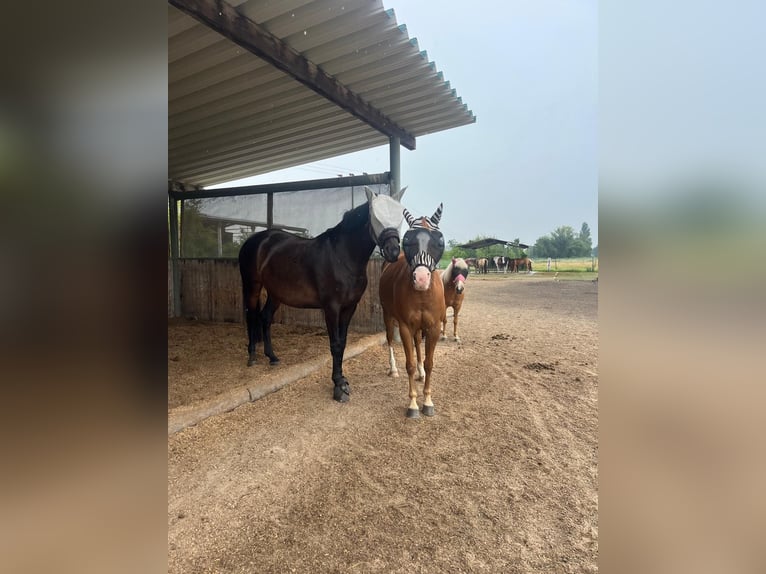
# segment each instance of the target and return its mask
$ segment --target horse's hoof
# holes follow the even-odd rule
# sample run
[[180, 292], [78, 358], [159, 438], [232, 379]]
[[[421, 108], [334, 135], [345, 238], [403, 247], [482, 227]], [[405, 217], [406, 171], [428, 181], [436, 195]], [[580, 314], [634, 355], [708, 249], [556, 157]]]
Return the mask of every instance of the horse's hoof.
[[391, 377], [393, 378], [397, 378], [399, 377], [399, 373], [397, 369], [397, 371], [391, 370], [389, 370], [387, 374]]
[[335, 385], [333, 393], [333, 399], [338, 402], [345, 403], [349, 401], [350, 389], [349, 384], [344, 384], [342, 385]]
[[278, 365], [280, 364], [280, 360], [276, 357], [271, 358], [270, 356], [269, 361], [270, 365], [273, 366]]
[[422, 411], [423, 415], [429, 417], [434, 416], [434, 406], [432, 405], [428, 406], [424, 405]]
[[249, 359], [247, 362], [247, 366], [250, 367], [257, 363], [255, 359]]
[[408, 408], [406, 413], [406, 417], [412, 419], [416, 419], [420, 417], [420, 413], [418, 409]]
[[446, 341], [447, 339], [448, 338], [444, 335], [441, 335], [439, 340], [442, 341]]

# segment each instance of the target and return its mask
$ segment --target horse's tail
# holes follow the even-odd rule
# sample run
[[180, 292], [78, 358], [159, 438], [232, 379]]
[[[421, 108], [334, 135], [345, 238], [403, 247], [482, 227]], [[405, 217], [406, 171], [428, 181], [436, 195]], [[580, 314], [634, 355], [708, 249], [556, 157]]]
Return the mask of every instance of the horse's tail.
[[[242, 302], [243, 318], [245, 325], [249, 327], [248, 321], [249, 303], [253, 294], [253, 285], [251, 275], [250, 277], [251, 268], [255, 263], [255, 253], [257, 253], [258, 242], [251, 236], [241, 247], [238, 258], [239, 267], [242, 284]], [[261, 318], [261, 294], [264, 290], [259, 286], [260, 293], [256, 299], [256, 303], [254, 311], [255, 315], [253, 334], [256, 342], [261, 342], [263, 338], [263, 330]]]

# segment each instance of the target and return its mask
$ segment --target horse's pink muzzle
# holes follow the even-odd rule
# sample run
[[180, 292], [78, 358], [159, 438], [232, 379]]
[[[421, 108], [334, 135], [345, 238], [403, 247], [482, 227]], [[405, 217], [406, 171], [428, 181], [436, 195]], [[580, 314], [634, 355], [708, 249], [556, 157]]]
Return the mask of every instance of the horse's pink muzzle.
[[431, 273], [426, 266], [420, 266], [416, 267], [412, 274], [413, 284], [414, 288], [419, 291], [425, 291], [429, 289], [431, 278]]
[[459, 294], [463, 292], [464, 288], [464, 281], [459, 279], [455, 281], [455, 288], [457, 293]]

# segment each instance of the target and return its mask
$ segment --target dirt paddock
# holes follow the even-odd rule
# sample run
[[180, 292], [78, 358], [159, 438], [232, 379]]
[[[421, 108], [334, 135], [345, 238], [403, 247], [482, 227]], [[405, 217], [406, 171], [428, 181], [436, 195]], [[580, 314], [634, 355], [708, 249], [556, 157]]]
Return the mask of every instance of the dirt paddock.
[[[378, 345], [343, 363], [351, 386], [351, 402], [342, 405], [333, 401], [329, 367], [263, 398], [168, 437], [168, 573], [224, 572], [241, 573], [290, 572], [520, 572], [596, 572], [598, 551], [598, 378], [597, 282], [527, 277], [470, 277], [460, 321], [461, 342], [440, 342], [436, 349], [433, 388], [436, 417], [406, 420], [407, 387], [402, 346], [395, 348], [401, 379], [387, 377], [388, 350]], [[271, 373], [264, 361], [247, 370], [243, 325], [169, 322], [169, 408], [190, 404]], [[330, 352], [324, 330], [277, 327], [274, 332], [275, 350], [285, 365]]]

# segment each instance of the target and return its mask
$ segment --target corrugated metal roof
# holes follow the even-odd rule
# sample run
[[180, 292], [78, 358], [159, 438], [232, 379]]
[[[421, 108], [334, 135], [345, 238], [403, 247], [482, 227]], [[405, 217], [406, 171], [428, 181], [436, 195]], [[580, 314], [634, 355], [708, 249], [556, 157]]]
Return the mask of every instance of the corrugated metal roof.
[[[260, 174], [386, 144], [388, 137], [276, 67], [169, 4], [168, 38], [169, 110], [169, 179], [204, 186]], [[229, 5], [279, 39], [414, 137], [476, 122], [475, 117], [402, 25], [397, 23], [393, 10], [386, 10], [380, 0], [250, 0], [245, 2], [230, 0]]]

